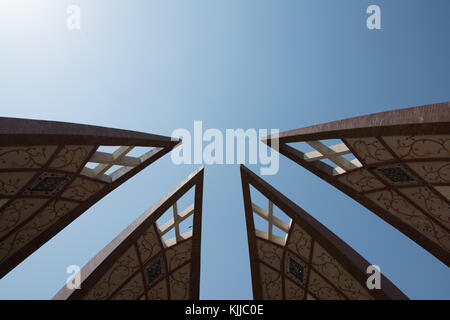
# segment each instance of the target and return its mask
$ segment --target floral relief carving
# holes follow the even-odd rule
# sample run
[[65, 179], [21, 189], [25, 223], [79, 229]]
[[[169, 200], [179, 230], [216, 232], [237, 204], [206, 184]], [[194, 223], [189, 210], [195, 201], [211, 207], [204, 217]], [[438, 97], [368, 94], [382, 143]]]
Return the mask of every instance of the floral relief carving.
[[136, 300], [144, 291], [144, 287], [143, 283], [142, 276], [139, 272], [135, 277], [130, 280], [114, 295], [113, 299], [116, 300]]
[[167, 284], [166, 279], [163, 279], [156, 284], [147, 292], [147, 296], [148, 300], [166, 300], [168, 299], [168, 295]]
[[9, 172], [5, 173], [0, 173], [0, 195], [11, 196], [17, 194], [31, 179], [35, 173], [31, 172]]
[[4, 254], [3, 258], [11, 255], [19, 250], [39, 235], [59, 219], [64, 216], [78, 205], [77, 203], [57, 200], [51, 202], [35, 216], [22, 227], [7, 238], [1, 246]]
[[282, 282], [280, 273], [273, 270], [261, 263], [259, 264], [260, 270], [263, 299], [268, 300], [278, 300], [282, 299]]
[[64, 192], [62, 196], [65, 198], [77, 200], [82, 201], [86, 200], [104, 188], [104, 184], [87, 179], [77, 177], [69, 186]]
[[361, 170], [356, 170], [349, 173], [343, 175], [338, 178], [339, 181], [345, 184], [353, 189], [358, 192], [364, 192], [384, 187], [384, 184], [378, 180], [375, 176], [365, 169], [359, 169]]
[[450, 183], [450, 162], [412, 162], [407, 164], [420, 176], [426, 181], [430, 183]]
[[154, 225], [152, 225], [138, 238], [137, 243], [138, 249], [141, 256], [141, 260], [144, 264], [150, 259], [156, 255], [157, 253], [161, 251], [161, 247]]
[[406, 196], [418, 205], [428, 213], [434, 217], [448, 228], [450, 228], [450, 205], [443, 200], [434, 193], [430, 188], [426, 187], [419, 187], [415, 188], [404, 188], [399, 191]]
[[450, 158], [450, 136], [446, 135], [423, 135], [421, 136], [401, 136], [383, 137], [383, 138], [389, 146], [400, 158], [407, 159], [434, 158]]
[[269, 243], [269, 242], [257, 239], [256, 244], [257, 242], [257, 247], [258, 255], [259, 259], [270, 265], [276, 269], [279, 270], [281, 269], [281, 263], [283, 254], [283, 250], [281, 247], [274, 244]]
[[386, 210], [421, 233], [428, 238], [442, 246], [445, 250], [450, 251], [450, 237], [449, 233], [418, 210], [413, 206], [404, 198], [394, 191], [387, 190], [368, 194], [367, 195], [368, 198], [378, 204], [382, 208]]
[[311, 236], [298, 225], [294, 223], [291, 227], [292, 229], [289, 236], [287, 240], [287, 247], [293, 252], [297, 254], [305, 260], [308, 261], [309, 259], [311, 248], [311, 244], [312, 240]]
[[311, 272], [308, 289], [313, 294], [320, 300], [344, 300], [347, 299], [337, 291], [332, 286], [316, 273], [312, 270]]
[[339, 262], [335, 259], [324, 249], [320, 245], [316, 243], [314, 249], [312, 263], [313, 267], [322, 275], [332, 283], [347, 296], [350, 300], [367, 299], [372, 299], [366, 290], [362, 287], [360, 283], [353, 278], [342, 266]]
[[42, 232], [59, 219], [63, 217], [68, 213], [78, 206], [78, 204], [73, 202], [58, 200], [53, 201], [31, 220], [26, 224], [26, 227], [36, 229], [36, 231]]
[[130, 277], [135, 271], [139, 269], [139, 263], [136, 251], [134, 246], [131, 246], [114, 264], [86, 295], [83, 299], [92, 300], [103, 300], [109, 298], [114, 291], [122, 284], [124, 283], [126, 279]]
[[191, 257], [192, 242], [191, 240], [187, 240], [183, 242], [174, 246], [173, 246], [167, 250], [166, 251], [166, 257], [169, 270], [169, 272], [175, 269], [179, 266], [188, 261]]
[[55, 146], [31, 146], [27, 147], [4, 147], [0, 148], [0, 168], [40, 168], [44, 166], [48, 161], [55, 151], [57, 147]]
[[289, 280], [285, 278], [285, 296], [286, 300], [300, 300], [304, 298], [305, 292], [301, 287], [295, 284]]
[[44, 199], [24, 198], [15, 200], [4, 209], [2, 211], [0, 215], [0, 236], [4, 236], [20, 223], [28, 218], [40, 208], [49, 200]]
[[190, 271], [190, 263], [173, 272], [169, 277], [171, 299], [176, 300], [183, 300], [189, 298], [189, 293]]
[[378, 139], [371, 137], [361, 138], [347, 139], [346, 141], [351, 147], [364, 164], [369, 164], [391, 160], [394, 159], [390, 152], [386, 149]]
[[84, 164], [91, 152], [94, 147], [92, 146], [64, 146], [62, 149], [50, 164], [50, 168], [60, 170], [75, 172]]

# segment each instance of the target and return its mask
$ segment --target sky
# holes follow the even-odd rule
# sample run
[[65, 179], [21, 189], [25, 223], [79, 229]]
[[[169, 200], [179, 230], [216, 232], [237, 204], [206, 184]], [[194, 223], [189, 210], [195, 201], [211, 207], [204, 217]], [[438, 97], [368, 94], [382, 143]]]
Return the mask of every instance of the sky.
[[[140, 131], [170, 136], [175, 129], [182, 128], [192, 131], [196, 120], [203, 121], [203, 129], [277, 129], [283, 131], [350, 117], [406, 107], [450, 101], [450, 45], [450, 2], [445, 0], [370, 0], [284, 0], [230, 0], [226, 1], [206, 0], [131, 0], [0, 0], [0, 116], [64, 121]], [[418, 245], [359, 204], [298, 165], [281, 156], [278, 174], [262, 177], [334, 232], [370, 262], [377, 265], [390, 280], [412, 299], [450, 299], [450, 270]], [[119, 233], [154, 203], [177, 185], [200, 165], [175, 165], [167, 154], [101, 200], [0, 280], [0, 299], [50, 299], [64, 284], [68, 276], [65, 269], [70, 265], [84, 265]], [[201, 299], [252, 299], [250, 271], [239, 165], [205, 165], [200, 292]], [[381, 8], [381, 30], [370, 30], [366, 28], [367, 7], [374, 4]], [[69, 30], [66, 25], [68, 6], [73, 4], [81, 7], [81, 30]], [[260, 165], [248, 165], [258, 175]]]

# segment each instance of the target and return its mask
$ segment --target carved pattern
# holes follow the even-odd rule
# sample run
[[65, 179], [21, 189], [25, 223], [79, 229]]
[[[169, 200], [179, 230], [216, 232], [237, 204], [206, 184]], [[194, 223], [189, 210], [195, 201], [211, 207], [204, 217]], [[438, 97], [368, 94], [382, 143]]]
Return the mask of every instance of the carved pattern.
[[82, 201], [86, 200], [101, 190], [104, 186], [104, 184], [83, 178], [77, 177], [69, 186], [64, 192], [62, 196], [66, 198], [71, 199]]
[[293, 224], [292, 229], [289, 236], [287, 240], [287, 246], [290, 250], [306, 260], [309, 258], [310, 253], [311, 249], [311, 245], [312, 239], [310, 235], [299, 226], [297, 224]]
[[9, 232], [20, 223], [27, 219], [41, 207], [44, 205], [47, 200], [45, 199], [34, 199], [30, 198], [28, 199], [19, 199], [15, 200], [10, 204], [1, 212], [0, 219], [0, 236], [4, 236], [5, 234]]
[[40, 168], [44, 166], [48, 161], [55, 151], [57, 147], [55, 146], [31, 146], [29, 147], [10, 147], [0, 148], [0, 168], [5, 168], [9, 169], [14, 168]]
[[109, 298], [112, 293], [129, 277], [139, 268], [139, 264], [137, 255], [135, 247], [131, 246], [104, 275], [99, 282], [97, 282], [84, 298], [88, 300], [101, 300]]
[[92, 146], [64, 146], [62, 149], [51, 163], [49, 167], [55, 169], [67, 171], [72, 172], [77, 172], [87, 159], [87, 158], [94, 147]]
[[444, 201], [435, 194], [432, 190], [427, 187], [419, 187], [415, 188], [403, 188], [399, 191], [406, 196], [418, 205], [428, 213], [435, 217], [439, 221], [444, 224], [448, 228], [450, 228], [450, 206]]
[[390, 152], [386, 150], [378, 139], [371, 137], [367, 138], [361, 138], [347, 139], [346, 141], [351, 147], [360, 159], [362, 163], [369, 164], [387, 161], [394, 159]]
[[400, 158], [405, 159], [435, 158], [450, 158], [450, 136], [446, 135], [424, 135], [420, 136], [402, 136], [382, 137], [389, 146]]
[[445, 250], [450, 251], [450, 235], [445, 230], [435, 223], [428, 217], [423, 214], [397, 193], [390, 190], [375, 192], [367, 195], [367, 197], [376, 203], [382, 208], [386, 210], [421, 233], [428, 238], [442, 246]]
[[283, 249], [280, 247], [274, 244], [269, 243], [269, 242], [258, 239], [257, 240], [257, 245], [258, 255], [259, 259], [270, 265], [276, 269], [279, 270], [281, 269], [281, 264], [283, 253]]
[[10, 196], [14, 195], [26, 185], [31, 179], [35, 173], [31, 172], [9, 172], [7, 173], [0, 173], [0, 195]]
[[412, 162], [407, 164], [412, 169], [420, 176], [426, 181], [430, 183], [450, 183], [450, 163], [446, 162]]
[[170, 289], [171, 295], [171, 299], [176, 300], [181, 300], [189, 298], [189, 293], [190, 271], [190, 263], [173, 272], [169, 277]]
[[142, 280], [142, 276], [139, 272], [134, 278], [129, 281], [114, 295], [113, 299], [116, 300], [135, 300], [144, 292], [144, 288]]
[[288, 300], [300, 300], [304, 298], [305, 292], [301, 287], [295, 284], [289, 280], [285, 278], [285, 299]]
[[166, 257], [169, 271], [171, 271], [175, 269], [187, 261], [191, 258], [192, 242], [191, 240], [187, 240], [185, 241], [170, 248], [170, 249], [166, 250]]
[[339, 181], [345, 184], [353, 189], [358, 192], [365, 192], [385, 187], [384, 184], [379, 181], [375, 176], [365, 169], [359, 169], [361, 170], [356, 170], [342, 176], [338, 178]]
[[324, 249], [320, 245], [316, 243], [314, 247], [312, 266], [323, 276], [332, 283], [347, 296], [350, 300], [365, 299], [373, 299], [368, 293], [342, 266], [339, 262], [335, 259]]
[[78, 203], [56, 200], [58, 201], [53, 201], [34, 217], [18, 230], [12, 234], [0, 244], [0, 260], [2, 260], [16, 252], [44, 231], [59, 219], [64, 216], [76, 207]]
[[260, 264], [261, 281], [262, 287], [263, 299], [268, 300], [277, 300], [282, 299], [282, 291], [281, 274], [273, 270], [261, 263]]
[[155, 230], [154, 225], [151, 225], [137, 240], [138, 249], [141, 256], [141, 260], [144, 264], [150, 259], [156, 255], [157, 253], [161, 251], [161, 246], [158, 239], [158, 236]]
[[323, 300], [345, 300], [345, 297], [343, 296], [321, 277], [313, 271], [311, 271], [308, 288], [310, 292], [314, 294], [318, 299]]
[[160, 281], [155, 285], [147, 292], [147, 296], [148, 300], [167, 300], [168, 296], [167, 283], [165, 279], [164, 279]]

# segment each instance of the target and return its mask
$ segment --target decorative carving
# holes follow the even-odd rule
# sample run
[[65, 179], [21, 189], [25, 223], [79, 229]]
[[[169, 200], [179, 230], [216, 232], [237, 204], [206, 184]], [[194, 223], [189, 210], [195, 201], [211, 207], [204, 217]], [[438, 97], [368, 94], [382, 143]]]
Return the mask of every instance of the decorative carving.
[[129, 281], [114, 295], [113, 299], [116, 300], [136, 300], [144, 291], [144, 287], [142, 279], [142, 276], [139, 272], [136, 276]]
[[75, 200], [84, 201], [86, 200], [101, 190], [104, 186], [104, 184], [87, 179], [82, 178], [78, 176], [69, 186], [64, 192], [62, 196], [66, 198]]
[[286, 278], [285, 279], [285, 299], [288, 300], [300, 300], [304, 298], [305, 292], [302, 288]]
[[0, 173], [0, 195], [9, 196], [15, 195], [28, 183], [35, 174], [36, 173], [30, 172], [7, 172], [5, 173]]
[[192, 241], [189, 239], [166, 250], [166, 256], [168, 267], [169, 272], [175, 269], [187, 261], [190, 260], [191, 256], [192, 245]]
[[308, 260], [309, 256], [310, 256], [312, 237], [298, 225], [293, 223], [292, 229], [289, 236], [287, 240], [287, 247], [293, 252], [297, 254], [305, 260]]
[[19, 168], [39, 168], [43, 167], [54, 153], [57, 147], [55, 146], [31, 146], [27, 147], [0, 147], [0, 168], [12, 169]]
[[46, 203], [45, 202], [49, 200], [43, 199], [26, 198], [15, 200], [2, 210], [0, 217], [0, 236], [4, 236], [20, 223], [27, 219]]
[[134, 246], [131, 246], [114, 264], [95, 285], [87, 294], [83, 299], [92, 300], [101, 300], [108, 299], [114, 291], [122, 284], [135, 272], [139, 269], [139, 264], [137, 254]]
[[388, 190], [385, 191], [375, 192], [367, 194], [368, 198], [378, 204], [382, 208], [386, 210], [424, 235], [444, 248], [445, 250], [450, 251], [450, 237], [449, 233], [418, 210], [404, 198], [394, 191]]
[[167, 281], [164, 279], [155, 284], [147, 293], [147, 296], [148, 300], [168, 300], [168, 296]]
[[189, 293], [190, 271], [190, 264], [186, 264], [186, 265], [180, 268], [174, 272], [169, 276], [170, 289], [171, 295], [171, 299], [178, 300], [189, 299]]
[[327, 282], [315, 272], [311, 271], [308, 288], [311, 293], [315, 295], [318, 299], [323, 300], [345, 300], [345, 297], [343, 296], [337, 291]]
[[141, 260], [144, 264], [151, 258], [161, 251], [161, 246], [159, 242], [157, 233], [156, 233], [154, 225], [152, 225], [138, 238], [137, 242], [138, 250], [141, 256]]
[[312, 266], [326, 279], [332, 283], [351, 300], [364, 299], [373, 299], [370, 295], [361, 285], [361, 284], [350, 275], [336, 259], [331, 256], [328, 252], [317, 243], [315, 243], [313, 253]]
[[448, 228], [450, 228], [450, 205], [443, 200], [439, 197], [433, 191], [427, 187], [418, 187], [414, 188], [403, 188], [399, 190], [403, 195], [407, 197], [443, 224]]
[[58, 154], [51, 163], [49, 167], [55, 169], [72, 172], [77, 172], [81, 167], [88, 159], [87, 158], [90, 154], [94, 147], [95, 146], [64, 146], [62, 150]]
[[260, 268], [261, 280], [262, 287], [263, 299], [268, 300], [278, 300], [282, 299], [282, 291], [281, 274], [275, 271], [261, 263], [259, 264]]
[[385, 187], [384, 184], [379, 181], [375, 176], [365, 169], [358, 169], [360, 170], [355, 170], [348, 173], [349, 174], [344, 174], [339, 177], [338, 180], [358, 192], [365, 192]]
[[361, 161], [365, 164], [370, 164], [392, 160], [394, 159], [390, 152], [386, 149], [378, 139], [371, 137], [363, 138], [346, 139], [346, 141], [349, 145], [354, 151]]
[[[1, 260], [16, 252], [44, 231], [58, 219], [65, 215], [78, 205], [75, 203], [56, 200], [51, 202], [35, 216], [22, 227], [9, 236], [0, 244], [0, 260]], [[44, 201], [46, 200], [40, 199], [38, 199]]]
[[424, 135], [420, 136], [396, 136], [382, 137], [389, 146], [397, 155], [399, 157], [403, 159], [439, 158], [450, 158], [450, 135]]
[[273, 244], [263, 240], [257, 239], [257, 241], [256, 239], [258, 255], [259, 259], [270, 265], [276, 269], [279, 270], [281, 269], [281, 264], [283, 253], [283, 249], [279, 246], [275, 244]]
[[412, 162], [407, 165], [426, 181], [430, 183], [450, 183], [450, 162]]

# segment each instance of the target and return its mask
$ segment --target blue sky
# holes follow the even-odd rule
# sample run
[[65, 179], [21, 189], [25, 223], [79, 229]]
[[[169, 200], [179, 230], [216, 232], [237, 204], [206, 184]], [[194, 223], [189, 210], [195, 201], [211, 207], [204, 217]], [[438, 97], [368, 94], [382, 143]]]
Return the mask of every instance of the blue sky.
[[[177, 128], [192, 130], [194, 120], [203, 120], [203, 128], [261, 128], [286, 130], [359, 115], [450, 100], [449, 61], [450, 1], [284, 0], [175, 1], [71, 0], [1, 0], [0, 8], [0, 116], [77, 122], [169, 135]], [[383, 273], [412, 299], [450, 298], [450, 273], [447, 267], [409, 239], [354, 201], [289, 160], [281, 157], [279, 174], [264, 178], [329, 228], [371, 262], [380, 266]], [[83, 265], [130, 223], [195, 169], [195, 165], [173, 165], [170, 156], [166, 156], [117, 189], [94, 206], [37, 251], [0, 281], [0, 299], [49, 299], [62, 287], [67, 277], [66, 266], [74, 264]], [[250, 299], [252, 295], [239, 165], [212, 165], [205, 168], [201, 280], [201, 299]], [[379, 4], [382, 14], [382, 30], [366, 29], [366, 8], [371, 4]], [[66, 27], [66, 9], [71, 3], [81, 7], [81, 31], [69, 31]], [[249, 166], [255, 172], [259, 166]]]

